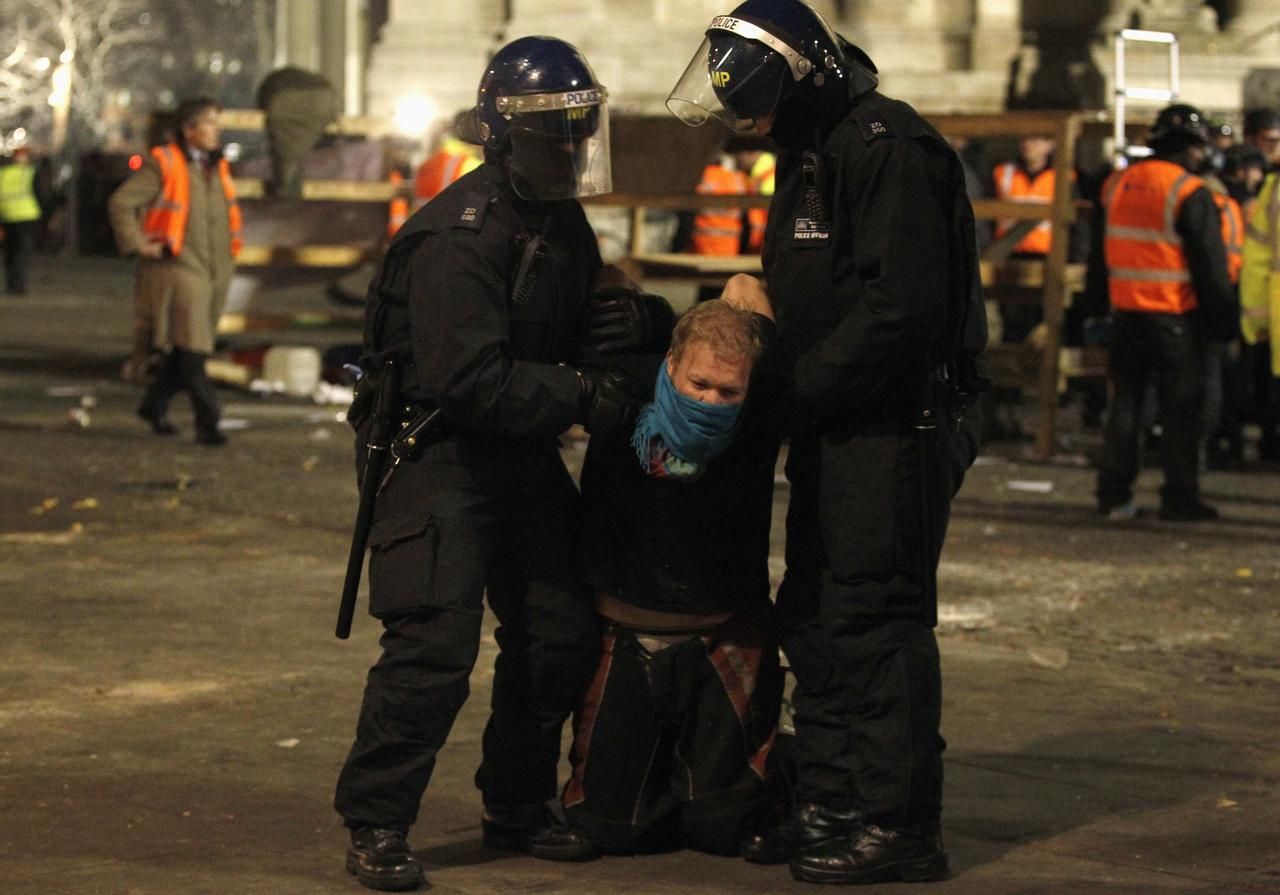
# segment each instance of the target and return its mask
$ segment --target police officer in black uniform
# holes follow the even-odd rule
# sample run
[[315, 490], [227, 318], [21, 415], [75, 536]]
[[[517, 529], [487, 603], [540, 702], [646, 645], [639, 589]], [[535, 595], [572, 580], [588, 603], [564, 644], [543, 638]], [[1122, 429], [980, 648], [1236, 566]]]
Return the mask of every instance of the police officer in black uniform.
[[352, 833], [346, 868], [371, 889], [411, 889], [425, 881], [406, 840], [441, 746], [468, 694], [468, 679], [479, 650], [484, 592], [500, 624], [490, 717], [476, 782], [484, 798], [484, 843], [558, 861], [592, 857], [592, 845], [552, 814], [562, 723], [576, 706], [591, 671], [598, 635], [592, 602], [573, 574], [572, 551], [576, 541], [577, 493], [558, 451], [557, 436], [576, 422], [594, 434], [609, 433], [632, 417], [627, 397], [608, 373], [575, 368], [586, 310], [601, 263], [596, 239], [576, 198], [610, 190], [607, 97], [584, 57], [562, 40], [529, 37], [516, 40], [495, 54], [480, 82], [477, 115], [486, 162], [418, 211], [398, 233], [369, 289], [363, 378], [353, 412], [359, 455], [372, 422], [368, 405], [386, 404], [384, 389], [394, 389], [395, 431], [417, 433], [400, 439], [391, 470], [378, 492], [369, 539], [370, 611], [384, 626], [381, 657], [369, 672], [353, 746], [337, 783], [335, 806]]
[[791, 433], [787, 472], [792, 487], [787, 522], [787, 570], [777, 598], [783, 648], [796, 678], [794, 700], [798, 761], [797, 808], [781, 827], [748, 841], [743, 856], [761, 862], [789, 859], [793, 877], [812, 882], [856, 883], [943, 878], [949, 870], [940, 830], [942, 782], [941, 685], [936, 623], [935, 573], [952, 497], [977, 450], [972, 415], [964, 416], [964, 395], [979, 386], [978, 362], [986, 337], [974, 248], [973, 220], [960, 162], [943, 138], [907, 105], [880, 95], [872, 60], [832, 30], [801, 0], [749, 0], [711, 23], [703, 45], [667, 101], [673, 113], [695, 126], [713, 115], [737, 130], [766, 134], [782, 149], [763, 256], [767, 285], [793, 371], [794, 405], [801, 409]]

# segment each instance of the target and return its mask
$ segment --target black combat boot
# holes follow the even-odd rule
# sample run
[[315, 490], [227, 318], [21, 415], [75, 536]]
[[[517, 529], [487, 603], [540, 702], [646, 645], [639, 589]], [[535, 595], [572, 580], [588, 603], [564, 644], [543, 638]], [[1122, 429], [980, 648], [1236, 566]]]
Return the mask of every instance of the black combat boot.
[[860, 825], [860, 813], [856, 810], [837, 811], [815, 803], [800, 804], [781, 824], [748, 834], [740, 843], [740, 855], [749, 862], [763, 864], [781, 864], [808, 849], [842, 838], [846, 839]]
[[411, 853], [404, 833], [396, 830], [362, 827], [351, 831], [351, 842], [346, 854], [346, 870], [357, 877], [358, 881], [367, 888], [388, 891], [404, 891], [420, 888], [426, 881], [421, 865]]
[[944, 849], [940, 828], [918, 835], [907, 831], [895, 830], [867, 824], [850, 836], [804, 852], [791, 859], [790, 866], [792, 876], [797, 880], [816, 883], [863, 884], [896, 881], [908, 882], [942, 880], [949, 874], [948, 857]]
[[556, 815], [546, 803], [535, 803], [525, 805], [505, 807], [486, 805], [482, 822], [482, 836], [484, 846], [492, 849], [523, 852], [539, 859], [557, 861], [582, 861], [596, 858], [599, 854], [592, 842]]

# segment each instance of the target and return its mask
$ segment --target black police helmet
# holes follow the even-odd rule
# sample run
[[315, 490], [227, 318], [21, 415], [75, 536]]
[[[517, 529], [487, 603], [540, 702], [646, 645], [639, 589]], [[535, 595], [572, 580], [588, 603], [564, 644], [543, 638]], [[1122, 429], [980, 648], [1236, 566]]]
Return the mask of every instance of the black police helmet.
[[1261, 107], [1248, 109], [1244, 114], [1243, 127], [1244, 135], [1249, 136], [1267, 130], [1280, 129], [1280, 109]]
[[1267, 158], [1259, 148], [1249, 144], [1238, 144], [1224, 149], [1221, 173], [1224, 177], [1232, 177], [1237, 176], [1243, 171], [1251, 167], [1256, 168], [1265, 172], [1268, 166]]
[[[715, 18], [707, 32], [712, 48], [712, 60], [723, 60], [716, 70], [726, 73], [723, 86], [717, 85], [717, 94], [726, 108], [741, 118], [756, 118], [773, 112], [781, 102], [792, 96], [816, 109], [845, 108], [852, 97], [876, 87], [876, 68], [864, 52], [837, 35], [817, 13], [801, 0], [745, 0], [729, 16]], [[735, 22], [747, 22], [765, 33], [754, 39], [736, 29]], [[752, 75], [734, 77], [738, 72]]]
[[1176, 152], [1192, 145], [1208, 145], [1211, 141], [1211, 132], [1208, 120], [1198, 109], [1190, 105], [1180, 103], [1168, 106], [1159, 113], [1147, 138], [1147, 145], [1158, 152]]
[[491, 60], [479, 85], [477, 108], [480, 137], [487, 150], [501, 150], [517, 114], [522, 128], [558, 136], [564, 131], [566, 119], [572, 134], [581, 139], [593, 135], [599, 122], [599, 105], [583, 107], [580, 114], [566, 117], [563, 110], [516, 109], [506, 98], [522, 96], [598, 90], [600, 86], [585, 58], [570, 44], [557, 38], [533, 36], [518, 39], [500, 49]]

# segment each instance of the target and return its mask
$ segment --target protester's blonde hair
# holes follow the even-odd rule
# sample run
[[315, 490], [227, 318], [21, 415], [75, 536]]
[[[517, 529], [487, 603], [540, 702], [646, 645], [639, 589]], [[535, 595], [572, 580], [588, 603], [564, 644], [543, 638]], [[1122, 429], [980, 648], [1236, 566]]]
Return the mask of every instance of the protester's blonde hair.
[[697, 304], [681, 316], [673, 332], [670, 351], [673, 360], [678, 361], [689, 344], [697, 343], [706, 344], [719, 359], [731, 362], [744, 357], [753, 364], [765, 348], [758, 324], [752, 312], [737, 308], [718, 298]]

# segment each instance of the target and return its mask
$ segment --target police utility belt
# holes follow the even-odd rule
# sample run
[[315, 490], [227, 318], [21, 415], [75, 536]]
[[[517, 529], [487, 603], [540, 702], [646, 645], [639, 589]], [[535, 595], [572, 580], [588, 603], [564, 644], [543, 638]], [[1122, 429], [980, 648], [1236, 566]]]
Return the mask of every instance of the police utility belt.
[[[399, 430], [391, 439], [387, 447], [389, 464], [377, 488], [377, 494], [381, 493], [402, 461], [407, 459], [426, 443], [443, 440], [445, 435], [440, 424], [440, 407], [427, 408], [405, 404]], [[371, 449], [376, 449], [371, 442], [367, 447]]]

